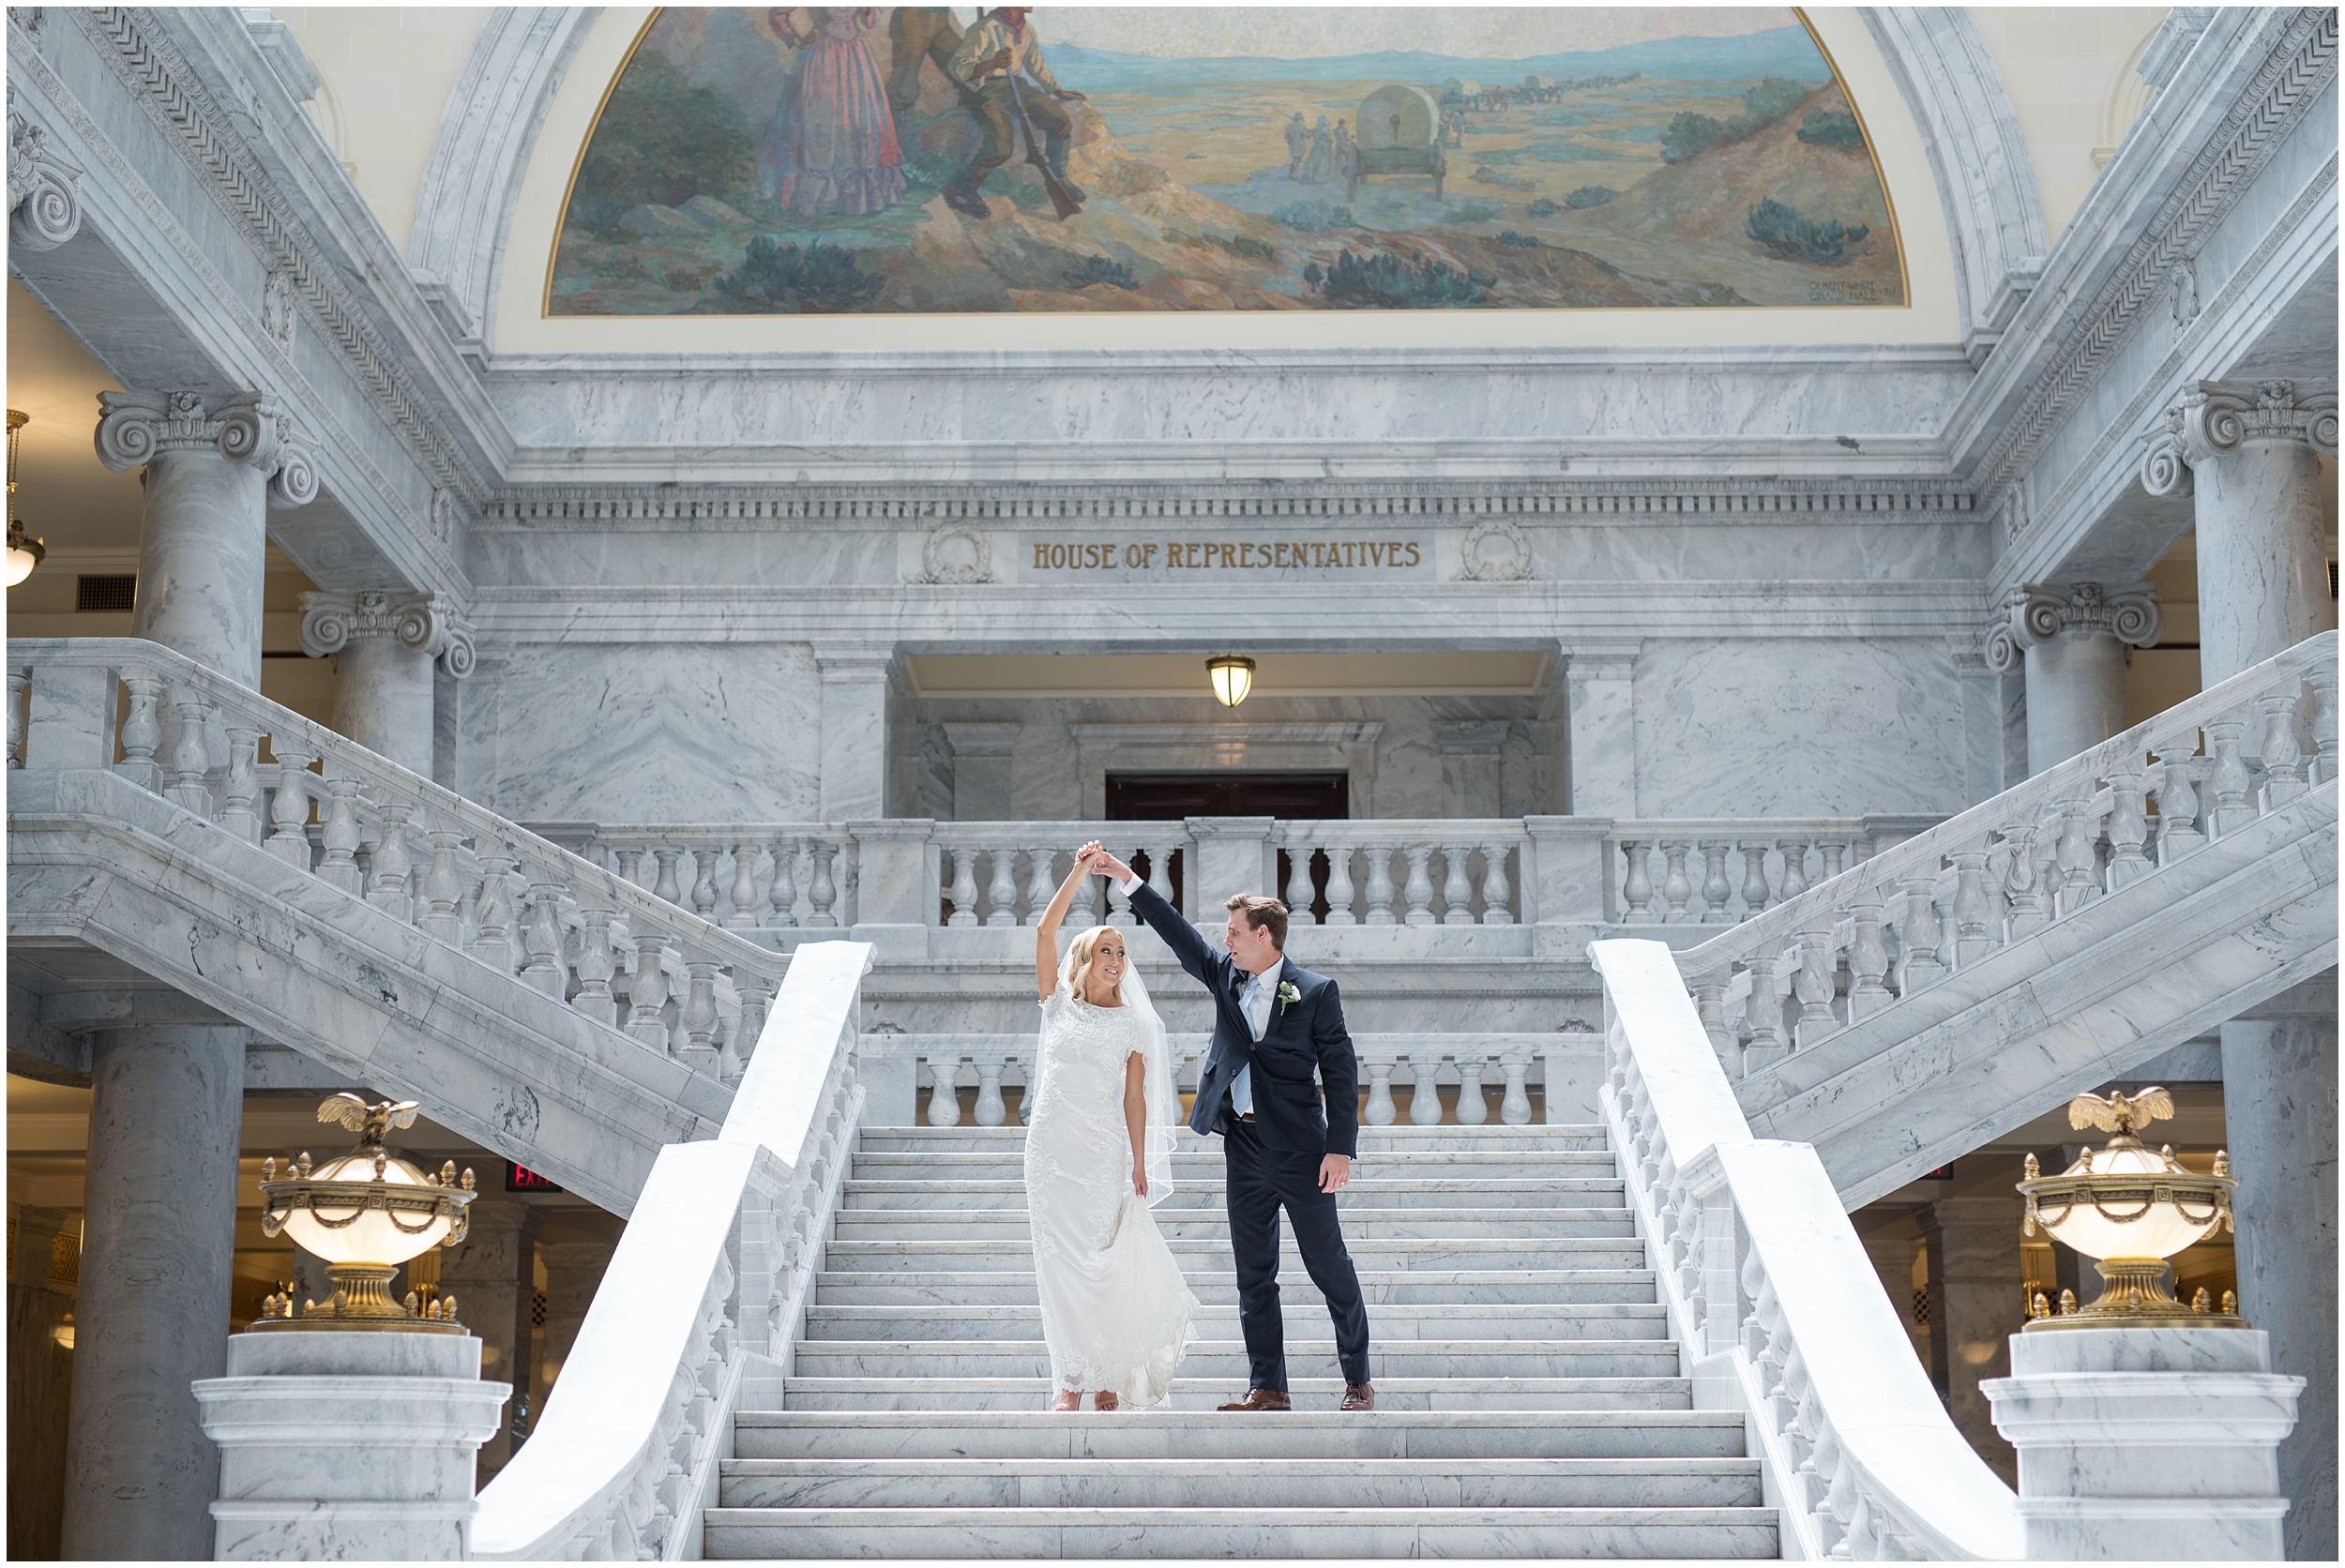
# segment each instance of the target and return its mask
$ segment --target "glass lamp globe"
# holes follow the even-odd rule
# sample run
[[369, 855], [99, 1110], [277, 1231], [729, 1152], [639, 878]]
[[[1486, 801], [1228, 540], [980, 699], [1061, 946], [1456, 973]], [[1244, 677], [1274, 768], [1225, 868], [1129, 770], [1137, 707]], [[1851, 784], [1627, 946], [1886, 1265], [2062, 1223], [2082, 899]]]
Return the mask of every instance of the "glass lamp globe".
[[1218, 701], [1224, 706], [1234, 708], [1247, 699], [1254, 680], [1256, 665], [1252, 658], [1226, 654], [1208, 660], [1209, 679]]

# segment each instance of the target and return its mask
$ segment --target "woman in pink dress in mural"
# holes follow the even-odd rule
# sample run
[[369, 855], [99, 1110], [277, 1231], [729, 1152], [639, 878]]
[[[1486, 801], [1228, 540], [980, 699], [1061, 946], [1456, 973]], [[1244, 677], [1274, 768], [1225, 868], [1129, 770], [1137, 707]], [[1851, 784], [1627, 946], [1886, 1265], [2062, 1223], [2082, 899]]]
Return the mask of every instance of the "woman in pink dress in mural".
[[800, 34], [788, 8], [774, 8], [766, 14], [777, 38], [799, 53], [789, 90], [773, 123], [760, 161], [761, 188], [787, 211], [810, 216], [870, 214], [895, 204], [906, 192], [906, 179], [883, 75], [861, 34], [880, 21], [877, 8], [807, 8], [812, 32]]

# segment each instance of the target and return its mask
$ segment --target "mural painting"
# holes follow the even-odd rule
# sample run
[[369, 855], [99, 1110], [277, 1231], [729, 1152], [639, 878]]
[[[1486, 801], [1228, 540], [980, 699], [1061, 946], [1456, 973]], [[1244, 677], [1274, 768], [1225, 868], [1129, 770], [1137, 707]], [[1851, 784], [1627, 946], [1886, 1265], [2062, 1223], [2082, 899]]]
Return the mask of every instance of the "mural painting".
[[1895, 224], [1860, 117], [1800, 16], [1791, 8], [666, 8], [655, 14], [613, 84], [575, 168], [547, 287], [549, 315], [1900, 306], [1907, 299]]

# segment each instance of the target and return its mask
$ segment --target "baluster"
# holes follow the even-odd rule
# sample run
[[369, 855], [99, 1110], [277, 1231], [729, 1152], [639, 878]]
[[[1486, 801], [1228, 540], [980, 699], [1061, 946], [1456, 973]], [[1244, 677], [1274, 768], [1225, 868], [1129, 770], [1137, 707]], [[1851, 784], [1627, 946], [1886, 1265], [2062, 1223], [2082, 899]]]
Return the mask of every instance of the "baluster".
[[730, 892], [733, 912], [726, 920], [726, 926], [734, 928], [754, 928], [758, 924], [758, 899], [754, 873], [758, 846], [748, 842], [738, 842], [734, 847], [734, 876]]
[[1751, 986], [1744, 1017], [1750, 1037], [1744, 1052], [1743, 1073], [1746, 1077], [1763, 1070], [1789, 1054], [1782, 1038], [1782, 1002], [1776, 988], [1776, 972], [1781, 960], [1780, 954], [1771, 950], [1751, 955], [1745, 962]]
[[714, 923], [718, 892], [715, 880], [716, 863], [719, 852], [716, 846], [704, 846], [691, 852], [695, 872], [691, 897], [694, 912], [704, 921]]
[[1744, 840], [1738, 846], [1743, 859], [1744, 878], [1741, 892], [1744, 904], [1742, 920], [1748, 920], [1763, 912], [1772, 900], [1765, 867], [1765, 856], [1772, 845], [1769, 840]]
[[653, 890], [655, 896], [677, 907], [683, 907], [684, 895], [677, 874], [676, 864], [682, 852], [679, 849], [661, 846], [651, 850], [658, 862], [658, 874]]
[[1176, 845], [1169, 841], [1151, 846], [1148, 851], [1149, 864], [1147, 885], [1170, 906], [1173, 900], [1172, 875], [1172, 859], [1177, 852]]
[[997, 844], [988, 850], [991, 866], [991, 877], [987, 891], [988, 910], [984, 922], [987, 927], [1011, 927], [1017, 925], [1015, 862], [1019, 850], [1012, 844]]
[[929, 1063], [931, 1078], [931, 1089], [927, 1107], [927, 1123], [933, 1126], [951, 1126], [961, 1124], [961, 1111], [955, 1084], [959, 1064], [958, 1060], [939, 1062], [932, 1059]]
[[812, 867], [809, 892], [809, 912], [805, 924], [810, 928], [831, 928], [840, 926], [840, 919], [831, 912], [838, 897], [838, 888], [833, 879], [832, 864], [839, 848], [825, 839], [817, 838], [810, 842]]
[[509, 880], [517, 862], [508, 846], [498, 843], [480, 855], [484, 880], [475, 913], [477, 935], [471, 949], [472, 954], [502, 973], [512, 974], [514, 967], [511, 930], [514, 918], [514, 903]]
[[1291, 924], [1309, 926], [1316, 923], [1312, 910], [1314, 892], [1310, 869], [1313, 848], [1307, 842], [1289, 842], [1289, 875], [1283, 896], [1289, 909]]
[[1401, 1059], [1411, 1066], [1413, 1077], [1410, 1109], [1411, 1123], [1416, 1125], [1436, 1125], [1444, 1119], [1436, 1081], [1441, 1058], [1437, 1053], [1427, 1057], [1412, 1056]]
[[[382, 810], [381, 838], [373, 857], [371, 883], [367, 901], [404, 923], [410, 921], [413, 910], [408, 887], [414, 863], [408, 843], [412, 807], [394, 802], [386, 802]], [[239, 731], [231, 731], [233, 752]]]
[[1397, 923], [1394, 908], [1395, 889], [1391, 875], [1392, 850], [1390, 846], [1370, 845], [1365, 852], [1368, 867], [1366, 924], [1371, 926], [1389, 926]]
[[563, 954], [563, 935], [558, 904], [564, 889], [560, 883], [542, 879], [552, 867], [536, 867], [528, 878], [530, 918], [524, 940], [527, 960], [521, 978], [558, 1003], [565, 999], [568, 975]]
[[1805, 839], [1785, 839], [1778, 841], [1777, 847], [1782, 858], [1783, 873], [1778, 902], [1787, 903], [1803, 895], [1810, 885], [1805, 875], [1806, 861], [1811, 841]]
[[1391, 1079], [1397, 1063], [1390, 1060], [1380, 1061], [1369, 1060], [1362, 1063], [1369, 1077], [1369, 1089], [1364, 1118], [1368, 1125], [1382, 1126], [1392, 1125], [1398, 1114], [1391, 1093]]
[[641, 888], [640, 866], [644, 851], [641, 846], [621, 845], [613, 847], [609, 852], [616, 863], [618, 877], [631, 887]]
[[2206, 842], [2194, 824], [2201, 806], [2192, 779], [2197, 735], [2194, 731], [2178, 740], [2155, 748], [2161, 771], [2160, 781], [2153, 792], [2158, 808], [2156, 864], [2166, 867]]
[[217, 806], [204, 781], [210, 766], [206, 731], [213, 708], [193, 686], [183, 683], [174, 689], [172, 701], [180, 720], [178, 739], [173, 752], [172, 763], [175, 777], [167, 793], [174, 803], [208, 822], [212, 820]]
[[633, 938], [636, 958], [629, 989], [630, 1009], [627, 1028], [631, 1036], [664, 1054], [669, 1052], [669, 1035], [662, 1013], [672, 992], [663, 965], [668, 942], [664, 934], [637, 931]]
[[221, 827], [243, 841], [257, 846], [263, 842], [260, 801], [262, 787], [258, 770], [257, 752], [263, 731], [246, 726], [229, 725], [226, 731], [229, 744], [229, 764], [223, 787], [223, 802], [220, 819]]
[[1946, 971], [1936, 956], [1943, 930], [1932, 899], [1936, 878], [1928, 874], [1899, 878], [1896, 883], [1903, 898], [1902, 912], [1897, 925], [1901, 954], [1897, 968], [1897, 991], [1901, 996], [1909, 996], [1944, 977]]
[[1621, 885], [1622, 900], [1625, 909], [1622, 918], [1626, 923], [1648, 923], [1656, 918], [1650, 907], [1656, 892], [1650, 878], [1650, 857], [1653, 846], [1647, 841], [1624, 840], [1620, 847], [1626, 856], [1626, 872]]
[[797, 925], [795, 910], [797, 899], [796, 867], [801, 841], [789, 836], [776, 838], [771, 848], [774, 868], [768, 897], [772, 913], [771, 924], [776, 927], [792, 927]]
[[1456, 1108], [1456, 1119], [1459, 1124], [1479, 1126], [1488, 1121], [1488, 1108], [1482, 1082], [1485, 1063], [1479, 1058], [1460, 1058], [1456, 1063], [1460, 1077], [1460, 1085]]
[[2317, 784], [2335, 781], [2338, 776], [2338, 724], [2337, 702], [2338, 679], [2334, 666], [2325, 664], [2307, 677], [2315, 693], [2315, 708], [2308, 729], [2317, 752], [2310, 781]]
[[[1138, 923], [1131, 912], [1129, 898], [1123, 889], [1122, 879], [1101, 878], [1111, 908], [1107, 923], [1120, 927], [1130, 928]], [[1140, 852], [1136, 849], [1127, 852], [1136, 856]]]
[[424, 927], [434, 939], [451, 945], [461, 942], [461, 917], [458, 908], [464, 896], [458, 853], [463, 834], [455, 830], [434, 829], [429, 832], [432, 846], [431, 864], [424, 881], [423, 893], [430, 905]]
[[1482, 893], [1483, 910], [1482, 924], [1495, 926], [1512, 925], [1515, 917], [1511, 909], [1512, 889], [1505, 869], [1508, 850], [1503, 843], [1483, 845], [1485, 867]]
[[1841, 874], [1849, 845], [1846, 839], [1818, 841], [1818, 851], [1824, 864], [1819, 881], [1827, 881]]
[[1327, 910], [1323, 925], [1348, 927], [1358, 924], [1358, 917], [1352, 907], [1355, 892], [1352, 872], [1353, 847], [1332, 838], [1324, 845], [1328, 869], [1324, 894]]
[[979, 1061], [976, 1063], [979, 1085], [975, 1106], [975, 1121], [977, 1125], [985, 1127], [1000, 1126], [1006, 1122], [1006, 1112], [1001, 1088], [1006, 1063], [997, 1060], [992, 1062]]
[[582, 932], [577, 969], [581, 988], [572, 1003], [577, 1011], [601, 1024], [616, 1027], [617, 1006], [611, 984], [617, 968], [612, 946], [615, 911], [607, 906], [608, 894], [598, 885], [590, 885], [581, 890], [588, 894], [582, 901]]
[[1056, 889], [1058, 880], [1054, 874], [1057, 850], [1044, 846], [1028, 851], [1029, 869], [1023, 913], [1021, 924], [1030, 927], [1038, 926]]
[[769, 1018], [775, 984], [764, 976], [736, 970], [734, 979], [741, 1000], [741, 1019], [738, 1043], [733, 1049], [740, 1069], [745, 1069], [760, 1044], [764, 1029]]
[[[1712, 972], [1693, 978], [1688, 982], [1688, 988], [1694, 997], [1699, 1019], [1722, 1063], [1726, 1062], [1730, 1054], [1730, 1034], [1725, 1022], [1724, 999], [1729, 981], [1722, 972]], [[1732, 1054], [1740, 1054], [1736, 1047]]]
[[1732, 888], [1725, 873], [1725, 856], [1732, 845], [1727, 840], [1702, 841], [1699, 846], [1704, 857], [1705, 876], [1701, 891], [1706, 908], [1700, 918], [1702, 923], [1729, 924], [1728, 903], [1732, 895]]
[[2043, 927], [2050, 920], [2044, 904], [2035, 852], [2038, 831], [2037, 825], [2021, 821], [1997, 829], [2007, 855], [2003, 892], [2007, 905], [2006, 941], [2017, 942]]
[[950, 908], [946, 924], [953, 927], [974, 927], [979, 924], [976, 903], [977, 893], [975, 874], [976, 851], [974, 846], [952, 846], [945, 852], [950, 858], [950, 883], [946, 894]]
[[1505, 1125], [1525, 1125], [1531, 1122], [1532, 1108], [1527, 1095], [1527, 1076], [1530, 1064], [1529, 1053], [1525, 1051], [1510, 1051], [1502, 1059], [1505, 1085], [1501, 1107], [1501, 1121]]
[[2209, 786], [2215, 799], [2205, 825], [2211, 837], [2217, 839], [2251, 822], [2256, 815], [2247, 799], [2252, 777], [2240, 756], [2240, 738], [2246, 720], [2236, 713], [2206, 721], [2203, 726], [2213, 761]]
[[719, 966], [704, 952], [688, 949], [686, 955], [688, 991], [679, 1020], [688, 1041], [679, 1057], [696, 1072], [721, 1077], [722, 1064], [713, 1042], [719, 1017], [715, 999], [715, 977]]
[[[123, 669], [120, 679], [130, 693], [129, 705], [121, 728], [121, 742], [126, 754], [125, 761], [115, 764], [115, 771], [149, 792], [162, 793], [162, 769], [153, 756], [161, 740], [159, 703], [166, 684], [161, 677], [143, 670]], [[15, 756], [14, 744], [22, 739], [16, 695], [23, 683], [22, 677], [11, 671], [11, 759]]]
[[1883, 889], [1867, 888], [1853, 897], [1848, 909], [1853, 927], [1849, 958], [1852, 979], [1848, 1013], [1852, 1024], [1884, 1008], [1894, 999], [1883, 981], [1888, 970], [1888, 957], [1883, 933]]
[[[11, 770], [21, 769], [24, 765], [23, 753], [25, 737], [25, 689], [29, 682], [29, 668], [10, 664], [8, 669], [8, 696], [6, 768]], [[143, 787], [152, 790], [157, 786], [151, 782], [143, 782]]]
[[1697, 919], [1688, 908], [1693, 890], [1686, 865], [1690, 844], [1679, 841], [1665, 841], [1661, 846], [1666, 858], [1667, 866], [1662, 893], [1667, 907], [1664, 923], [1691, 923]]
[[[2099, 814], [2087, 797], [2072, 797], [2056, 802], [2061, 817], [2061, 830], [2055, 848], [2054, 864], [2057, 884], [2053, 892], [2053, 918], [2062, 918], [2088, 905], [2099, 897], [2097, 847]], [[2089, 779], [2077, 786], [2090, 789]]]
[[1986, 881], [1989, 850], [1982, 848], [1950, 852], [1957, 878], [1952, 915], [1956, 926], [1955, 966], [1958, 970], [1967, 969], [2000, 945], [2001, 927], [1995, 903], [1988, 892]]
[[[1028, 1124], [1029, 1099], [1036, 1075], [1032, 1071], [1021, 1070], [1019, 1086], [1020, 1099], [1016, 1107], [1007, 1110], [1007, 1123], [1021, 1126]], [[1006, 1068], [1020, 1065], [1020, 1059], [1014, 1056], [1005, 1056]]]
[[[2292, 680], [2289, 690], [2265, 694], [2258, 699], [2263, 716], [2262, 760], [2266, 776], [2259, 796], [2260, 810], [2270, 812], [2304, 794], [2307, 789], [2301, 765], [2303, 753], [2296, 737], [2294, 716], [2300, 695]], [[2117, 885], [2112, 878], [2111, 890]]]
[[363, 895], [363, 881], [354, 854], [361, 839], [356, 812], [359, 779], [340, 774], [327, 779], [329, 795], [323, 831], [324, 855], [316, 872], [320, 879], [353, 895]]
[[1791, 985], [1801, 1008], [1793, 1034], [1793, 1049], [1806, 1049], [1841, 1027], [1833, 1009], [1836, 968], [1831, 911], [1816, 912], [1798, 930], [1798, 963]]
[[2112, 807], [2107, 828], [2111, 852], [2106, 874], [2108, 889], [2113, 893], [2155, 869], [2142, 849], [2150, 831], [2145, 807], [2144, 768], [2132, 755], [2110, 762], [2103, 773], [2111, 793]]
[[1412, 844], [1403, 847], [1407, 868], [1404, 892], [1408, 907], [1402, 923], [1412, 927], [1429, 926], [1436, 922], [1430, 907], [1434, 891], [1428, 869], [1433, 846], [1427, 844]]
[[1442, 845], [1445, 872], [1442, 892], [1445, 908], [1442, 922], [1448, 925], [1471, 925], [1476, 923], [1471, 906], [1473, 888], [1468, 870], [1469, 845]]

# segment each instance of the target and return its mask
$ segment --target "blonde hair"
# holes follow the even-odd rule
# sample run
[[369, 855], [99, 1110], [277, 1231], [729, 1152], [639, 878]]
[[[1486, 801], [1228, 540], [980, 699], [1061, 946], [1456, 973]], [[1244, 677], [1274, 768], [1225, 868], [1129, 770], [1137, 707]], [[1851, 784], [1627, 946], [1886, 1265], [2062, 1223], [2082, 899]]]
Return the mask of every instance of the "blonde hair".
[[[1087, 983], [1099, 942], [1110, 934], [1121, 935], [1113, 926], [1097, 926], [1078, 933], [1071, 945], [1062, 969], [1068, 993], [1079, 1000], [1087, 1000]], [[1123, 1001], [1120, 978], [1111, 993], [1120, 1004]], [[1128, 973], [1128, 951], [1127, 960]]]

